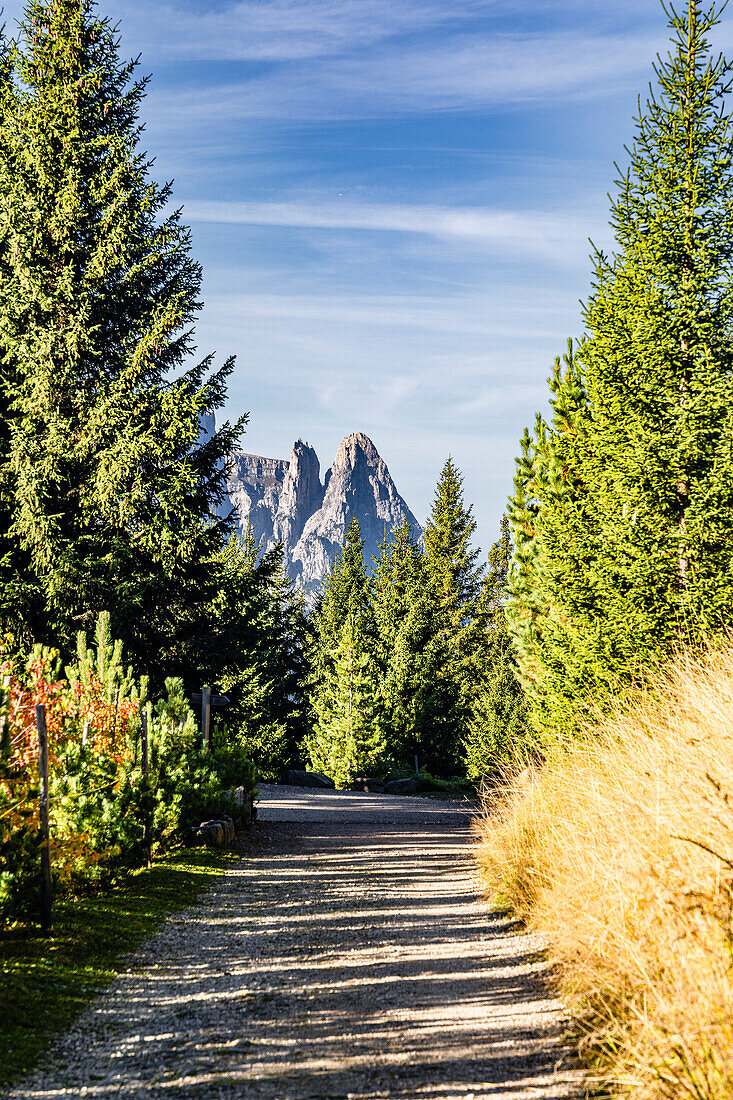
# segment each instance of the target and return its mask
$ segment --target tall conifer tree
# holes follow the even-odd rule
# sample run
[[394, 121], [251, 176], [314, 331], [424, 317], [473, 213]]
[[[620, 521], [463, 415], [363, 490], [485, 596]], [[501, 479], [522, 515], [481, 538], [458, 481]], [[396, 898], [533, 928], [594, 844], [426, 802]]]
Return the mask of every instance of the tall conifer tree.
[[483, 668], [479, 687], [472, 704], [470, 717], [463, 745], [463, 757], [468, 778], [478, 780], [526, 757], [530, 751], [526, 736], [527, 720], [525, 700], [518, 679], [512, 644], [507, 627], [505, 610], [512, 553], [512, 542], [508, 516], [503, 515], [500, 526], [500, 536], [489, 551], [483, 596], [487, 620], [487, 633]]
[[[379, 664], [382, 673], [380, 687], [391, 751], [402, 763], [412, 763], [415, 755], [426, 764], [434, 765], [435, 755], [439, 757], [445, 745], [434, 745], [438, 731], [436, 698], [441, 692], [441, 679], [445, 649], [439, 638], [434, 602], [431, 598], [425, 556], [416, 542], [409, 523], [405, 521], [394, 529], [390, 538], [385, 534], [370, 582], [371, 601]], [[447, 709], [456, 701], [452, 695], [446, 702]]]
[[189, 236], [177, 213], [165, 214], [172, 192], [148, 180], [149, 164], [138, 148], [140, 106], [147, 81], [135, 79], [135, 65], [119, 62], [117, 37], [108, 21], [98, 18], [92, 0], [31, 0], [8, 60], [13, 75], [0, 86], [0, 357], [2, 361], [2, 492], [9, 509], [3, 537], [3, 617], [6, 624], [44, 641], [65, 641], [108, 607], [128, 652], [144, 664], [195, 637], [201, 612], [220, 582], [209, 566], [223, 545], [226, 524], [211, 517], [223, 495], [223, 459], [241, 428], [226, 428], [203, 446], [198, 444], [200, 414], [221, 404], [231, 363], [211, 375], [208, 361], [171, 381], [192, 350], [191, 322], [197, 310], [201, 272], [191, 257]]
[[316, 680], [339, 642], [344, 625], [350, 619], [362, 627], [369, 615], [369, 583], [363, 556], [364, 544], [357, 518], [353, 516], [345, 533], [344, 543], [323, 583], [323, 587], [312, 616], [311, 625], [312, 638], [309, 647], [311, 664]]
[[436, 487], [432, 509], [425, 530], [425, 556], [429, 580], [440, 630], [447, 648], [454, 678], [464, 707], [468, 707], [475, 686], [477, 669], [482, 665], [480, 653], [485, 632], [485, 615], [482, 598], [482, 576], [485, 566], [478, 564], [479, 550], [472, 546], [471, 541], [476, 529], [472, 506], [465, 506], [463, 494], [463, 477], [449, 456], [442, 470]]
[[355, 616], [350, 615], [343, 626], [337, 644], [331, 653], [313, 700], [314, 721], [312, 731], [305, 741], [312, 767], [332, 778], [338, 788], [348, 787], [359, 775], [383, 775], [387, 764], [387, 742], [384, 732], [378, 669]]
[[519, 467], [513, 515], [517, 543], [510, 614], [523, 676], [538, 724], [550, 730], [572, 726], [584, 710], [611, 697], [615, 685], [668, 654], [680, 638], [696, 640], [729, 621], [733, 607], [733, 543], [729, 537], [733, 501], [733, 157], [733, 129], [725, 100], [730, 87], [728, 62], [712, 54], [708, 36], [720, 17], [718, 6], [690, 0], [681, 14], [669, 9], [672, 49], [656, 66], [657, 84], [637, 122], [636, 138], [611, 211], [617, 251], [609, 257], [597, 253], [594, 287], [584, 314], [588, 330], [567, 370], [553, 377], [553, 422], [539, 425], [534, 441], [527, 439]]
[[476, 526], [471, 507], [465, 507], [463, 496], [463, 478], [450, 456], [444, 464], [436, 487], [432, 509], [425, 530], [425, 552], [432, 583], [444, 614], [446, 625], [456, 637], [478, 604], [482, 567], [476, 565], [480, 552], [470, 545]]
[[304, 735], [304, 685], [303, 650], [306, 628], [302, 597], [284, 571], [282, 546], [262, 553], [249, 527], [243, 537], [233, 537], [219, 556], [221, 585], [208, 606], [205, 627], [198, 634], [196, 651], [186, 655], [189, 663], [179, 670], [187, 683], [214, 683], [231, 700], [228, 709], [222, 713], [222, 722], [238, 739], [263, 778], [278, 779], [283, 769], [297, 763], [299, 743]]

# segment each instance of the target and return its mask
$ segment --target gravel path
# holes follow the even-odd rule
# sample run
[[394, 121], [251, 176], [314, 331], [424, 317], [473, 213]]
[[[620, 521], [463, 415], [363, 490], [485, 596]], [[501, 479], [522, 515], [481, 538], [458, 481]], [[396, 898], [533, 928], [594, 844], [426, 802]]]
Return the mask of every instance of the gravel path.
[[579, 1097], [581, 1076], [561, 1043], [562, 1013], [544, 988], [541, 946], [533, 935], [519, 934], [477, 899], [470, 850], [470, 807], [465, 803], [262, 786], [260, 837], [252, 853], [228, 870], [193, 908], [176, 916], [129, 961], [129, 967], [87, 1011], [53, 1051], [45, 1067], [6, 1095], [14, 1098], [78, 1096], [247, 1100], [423, 1100], [517, 1100]]

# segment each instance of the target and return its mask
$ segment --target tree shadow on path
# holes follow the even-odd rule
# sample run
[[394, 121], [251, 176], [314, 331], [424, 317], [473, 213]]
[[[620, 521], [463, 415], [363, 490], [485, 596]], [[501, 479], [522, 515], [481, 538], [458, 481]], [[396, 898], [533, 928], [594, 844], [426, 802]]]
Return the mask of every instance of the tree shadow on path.
[[199, 906], [175, 917], [131, 961], [130, 970], [86, 1012], [43, 1073], [10, 1093], [14, 1097], [48, 1097], [61, 1095], [308, 1100], [312, 1098], [417, 1100], [567, 1098], [581, 1095], [580, 1075], [561, 1039], [563, 1019], [543, 980], [545, 966], [539, 942], [478, 901], [470, 850], [469, 820], [464, 807], [367, 820], [352, 814], [345, 820], [278, 820], [275, 805], [252, 853], [218, 880]]

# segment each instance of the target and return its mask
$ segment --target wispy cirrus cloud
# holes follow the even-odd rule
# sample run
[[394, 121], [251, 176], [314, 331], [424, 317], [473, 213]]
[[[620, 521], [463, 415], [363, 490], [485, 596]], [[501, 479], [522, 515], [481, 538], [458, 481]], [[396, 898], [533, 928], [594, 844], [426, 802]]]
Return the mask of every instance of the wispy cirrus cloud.
[[[568, 308], [568, 297], [559, 290], [528, 301], [521, 286], [487, 286], [482, 290], [451, 294], [278, 293], [224, 292], [207, 294], [206, 321], [199, 335], [207, 348], [209, 332], [216, 332], [220, 349], [241, 349], [242, 366], [233, 379], [234, 406], [252, 411], [245, 447], [259, 453], [285, 457], [296, 437], [305, 435], [328, 462], [342, 436], [357, 426], [375, 439], [417, 515], [427, 514], [434, 476], [449, 452], [467, 475], [467, 491], [482, 517], [493, 510], [511, 482], [516, 442], [523, 428], [546, 403], [545, 378], [553, 358], [575, 326], [575, 308]], [[278, 407], [275, 419], [262, 414], [272, 405]], [[540, 371], [536, 364], [538, 346], [542, 348]]]
[[[399, 0], [240, 0], [230, 4], [144, 3], [139, 0], [110, 0], [99, 9], [121, 23], [124, 46], [142, 50], [145, 67], [164, 61], [242, 63], [242, 75], [233, 79], [230, 65], [218, 78], [213, 70], [205, 78], [159, 93], [153, 90], [152, 102], [168, 124], [192, 126], [249, 119], [330, 120], [420, 111], [474, 110], [504, 104], [602, 94], [647, 71], [651, 59], [664, 42], [664, 31], [655, 19], [655, 34], [623, 25], [624, 4], [599, 0], [592, 19], [579, 22], [573, 0], [513, 0], [513, 13], [532, 12], [534, 23], [551, 12], [555, 17], [554, 27], [522, 31], [508, 30], [504, 0]], [[21, 0], [5, 4], [5, 19], [10, 27], [22, 10]], [[627, 0], [625, 8], [632, 10], [637, 0]]]
[[[120, 24], [124, 56], [142, 54], [142, 71], [154, 74], [142, 112], [156, 175], [176, 177], [175, 204], [183, 201], [205, 277], [198, 345], [240, 354], [229, 390], [231, 415], [251, 410], [246, 449], [283, 457], [300, 434], [309, 437], [327, 462], [344, 434], [358, 428], [373, 435], [415, 512], [424, 516], [435, 475], [450, 452], [466, 475], [466, 498], [475, 503], [485, 543], [492, 539], [512, 478], [516, 439], [547, 401], [546, 375], [565, 338], [583, 325], [578, 302], [588, 291], [587, 235], [607, 244], [605, 188], [632, 128], [633, 92], [645, 92], [655, 52], [666, 49], [666, 22], [657, 0], [305, 0], [101, 0], [97, 10]], [[731, 48], [731, 20], [714, 32], [715, 45]], [[25, 0], [5, 0], [5, 20], [10, 28]]]
[[544, 104], [569, 98], [593, 98], [646, 79], [650, 62], [663, 40], [635, 35], [596, 36], [560, 31], [542, 34], [453, 35], [434, 43], [403, 42], [363, 53], [356, 51], [315, 64], [299, 62], [270, 66], [194, 87], [153, 93], [152, 102], [169, 126], [184, 127], [272, 119], [289, 123], [374, 118], [418, 113], [469, 111], [534, 102]]
[[[418, 35], [448, 26], [457, 26], [477, 20], [495, 5], [484, 0], [461, 0], [450, 6], [438, 0], [402, 0], [398, 3], [382, 0], [271, 0], [265, 3], [242, 0], [212, 9], [204, 5], [193, 8], [185, 4], [163, 3], [152, 8], [124, 0], [118, 6], [122, 11], [128, 34], [134, 35], [142, 25], [158, 56], [176, 59], [262, 61], [278, 62], [320, 58], [361, 50], [382, 41], [405, 35]], [[168, 33], [175, 26], [175, 35]]]
[[498, 292], [495, 288], [450, 295], [410, 294], [394, 295], [372, 294], [217, 292], [207, 297], [208, 315], [230, 325], [233, 331], [258, 331], [276, 334], [278, 340], [291, 340], [296, 333], [319, 333], [328, 341], [328, 353], [322, 360], [330, 363], [338, 360], [344, 331], [354, 333], [359, 344], [367, 333], [383, 332], [385, 340], [393, 340], [395, 330], [400, 329], [411, 346], [418, 347], [422, 333], [437, 355], [453, 347], [459, 333], [469, 351], [463, 368], [455, 364], [454, 374], [464, 373], [472, 379], [486, 369], [486, 358], [479, 355], [482, 345], [514, 339], [519, 327], [526, 342], [537, 339], [562, 340], [568, 335], [564, 323], [576, 310], [563, 300], [561, 292], [544, 294], [539, 301], [527, 303], [517, 287], [511, 285]]
[[[504, 0], [406, 0], [298, 0], [236, 0], [224, 4], [190, 3], [168, 0], [152, 6], [139, 0], [111, 0], [111, 5], [122, 18], [127, 33], [134, 36], [142, 30], [156, 56], [171, 59], [277, 61], [294, 61], [354, 53], [400, 37], [418, 41], [430, 33], [453, 34], [472, 28], [485, 36], [501, 30], [507, 14]], [[570, 27], [578, 20], [578, 0], [513, 0], [511, 7], [513, 16], [530, 15], [537, 21], [550, 17]], [[639, 15], [639, 0], [595, 0], [591, 19], [599, 27], [611, 25], [617, 27], [627, 14]]]
[[419, 204], [355, 203], [348, 200], [344, 202], [251, 202], [193, 201], [184, 203], [185, 218], [191, 222], [322, 230], [339, 230], [422, 235], [439, 238], [454, 238], [493, 249], [503, 254], [539, 257], [563, 264], [576, 263], [579, 248], [586, 254], [589, 220], [578, 212], [549, 212], [501, 210], [479, 207], [455, 207]]

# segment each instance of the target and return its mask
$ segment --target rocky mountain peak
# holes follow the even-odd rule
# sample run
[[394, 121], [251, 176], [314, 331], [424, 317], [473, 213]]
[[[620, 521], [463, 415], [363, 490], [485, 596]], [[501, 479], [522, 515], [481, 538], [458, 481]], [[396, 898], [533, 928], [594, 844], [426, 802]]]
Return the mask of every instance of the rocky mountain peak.
[[308, 519], [322, 504], [324, 489], [320, 480], [320, 464], [316, 452], [310, 445], [299, 439], [293, 444], [288, 468], [273, 520], [273, 531], [272, 542], [282, 542], [286, 549], [296, 544]]
[[255, 536], [266, 548], [280, 541], [283, 545], [286, 565], [291, 576], [305, 590], [314, 590], [330, 567], [353, 516], [358, 519], [365, 544], [365, 559], [369, 565], [384, 534], [406, 518], [419, 538], [422, 530], [397, 490], [387, 467], [373, 443], [365, 434], [356, 431], [340, 443], [334, 462], [321, 484], [319, 461], [315, 450], [300, 438], [293, 444], [289, 462], [252, 455], [236, 454], [229, 480], [229, 494], [240, 530], [245, 530], [249, 522]]
[[308, 443], [299, 438], [293, 445], [290, 456], [290, 473], [294, 479], [302, 479], [311, 484], [320, 484], [320, 463], [314, 448]]
[[361, 432], [356, 432], [346, 437], [339, 446], [332, 469], [354, 468], [361, 459], [365, 460], [368, 465], [375, 465], [382, 461], [371, 439]]

